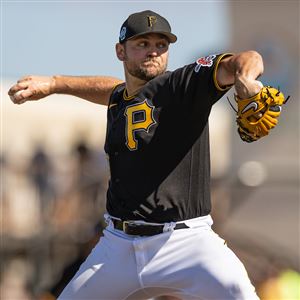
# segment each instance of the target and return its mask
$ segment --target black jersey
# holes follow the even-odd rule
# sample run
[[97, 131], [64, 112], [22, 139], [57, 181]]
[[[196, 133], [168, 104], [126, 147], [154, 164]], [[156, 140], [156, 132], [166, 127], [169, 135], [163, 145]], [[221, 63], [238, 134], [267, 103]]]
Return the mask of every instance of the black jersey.
[[220, 60], [228, 54], [201, 57], [195, 63], [187, 65], [172, 72], [167, 72], [151, 80], [135, 96], [127, 97], [124, 83], [115, 88], [111, 96], [108, 111], [107, 135], [105, 145], [105, 150], [109, 157], [111, 176], [107, 193], [107, 212], [113, 216], [126, 220], [140, 219], [150, 222], [163, 222], [178, 221], [197, 217], [209, 214], [211, 210], [210, 191], [210, 164], [208, 119], [212, 106], [228, 89], [217, 86], [216, 77], [216, 71]]

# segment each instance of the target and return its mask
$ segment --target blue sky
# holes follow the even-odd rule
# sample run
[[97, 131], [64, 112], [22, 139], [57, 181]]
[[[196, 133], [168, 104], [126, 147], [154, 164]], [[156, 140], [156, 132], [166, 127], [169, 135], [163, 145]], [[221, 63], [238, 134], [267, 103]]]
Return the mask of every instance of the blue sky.
[[2, 39], [1, 43], [2, 59], [2, 77], [12, 79], [29, 74], [51, 75], [56, 74], [81, 75], [110, 75], [123, 78], [122, 64], [116, 59], [114, 47], [117, 42], [120, 26], [130, 13], [147, 9], [151, 9], [165, 16], [171, 24], [173, 31], [178, 37], [178, 42], [171, 46], [169, 65], [170, 70], [174, 69], [192, 61], [198, 56], [227, 50], [230, 36], [229, 12], [225, 1], [117, 1], [2, 1]]

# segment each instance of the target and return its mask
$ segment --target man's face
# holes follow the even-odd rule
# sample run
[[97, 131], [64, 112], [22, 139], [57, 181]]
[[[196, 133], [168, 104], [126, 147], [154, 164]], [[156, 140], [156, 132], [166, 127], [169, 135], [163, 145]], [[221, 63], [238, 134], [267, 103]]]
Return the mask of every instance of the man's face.
[[125, 68], [129, 74], [142, 80], [148, 81], [165, 72], [167, 67], [168, 59], [168, 51], [169, 43], [166, 37], [162, 35], [158, 34], [148, 34], [126, 41], [124, 45], [120, 45], [124, 48], [124, 56], [123, 60]]

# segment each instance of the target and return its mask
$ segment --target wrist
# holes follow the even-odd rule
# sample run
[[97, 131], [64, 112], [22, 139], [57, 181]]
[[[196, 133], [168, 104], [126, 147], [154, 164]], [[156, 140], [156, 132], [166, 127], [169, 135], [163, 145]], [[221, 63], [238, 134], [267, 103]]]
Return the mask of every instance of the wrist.
[[259, 81], [255, 79], [251, 78], [252, 79], [247, 78], [244, 76], [239, 76], [235, 78], [235, 82], [234, 84], [236, 92], [239, 98], [242, 99], [248, 98], [253, 96], [260, 92], [260, 91], [263, 86], [263, 84]]
[[55, 75], [51, 77], [50, 84], [50, 94], [57, 94], [62, 93], [63, 87], [62, 78], [63, 77], [59, 75]]

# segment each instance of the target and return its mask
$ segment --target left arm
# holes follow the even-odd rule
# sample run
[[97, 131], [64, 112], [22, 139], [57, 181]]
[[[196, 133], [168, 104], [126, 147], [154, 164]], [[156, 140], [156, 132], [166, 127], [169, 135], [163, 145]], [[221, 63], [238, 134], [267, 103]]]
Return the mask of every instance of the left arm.
[[216, 76], [217, 81], [220, 86], [234, 85], [238, 96], [240, 99], [248, 98], [256, 94], [261, 90], [262, 86], [260, 82], [256, 79], [263, 73], [263, 61], [261, 55], [255, 51], [246, 51], [224, 58], [219, 64]]

